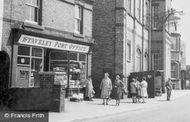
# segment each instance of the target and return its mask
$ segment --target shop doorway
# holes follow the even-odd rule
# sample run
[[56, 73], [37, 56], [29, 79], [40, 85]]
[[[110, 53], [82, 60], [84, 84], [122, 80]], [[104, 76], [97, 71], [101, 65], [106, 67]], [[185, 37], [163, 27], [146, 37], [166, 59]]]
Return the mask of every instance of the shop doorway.
[[7, 91], [9, 84], [9, 71], [10, 63], [10, 59], [7, 53], [3, 51], [0, 51], [0, 94], [1, 98], [0, 101], [0, 105], [4, 105], [8, 102], [6, 102], [8, 97], [8, 93]]

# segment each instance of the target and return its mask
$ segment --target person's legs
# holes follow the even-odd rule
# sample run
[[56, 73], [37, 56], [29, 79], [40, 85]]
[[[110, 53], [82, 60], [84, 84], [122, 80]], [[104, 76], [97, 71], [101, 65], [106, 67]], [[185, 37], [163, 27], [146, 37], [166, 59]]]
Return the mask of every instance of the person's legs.
[[108, 102], [109, 98], [107, 98], [106, 101], [106, 105], [108, 105]]
[[135, 102], [134, 95], [132, 95], [132, 102], [134, 103]]
[[171, 90], [168, 90], [168, 100], [170, 100], [171, 94]]
[[143, 102], [141, 103], [145, 103], [145, 97], [143, 95], [142, 98]]
[[167, 90], [167, 99], [169, 102], [170, 98], [170, 90]]
[[103, 99], [103, 105], [105, 105], [105, 99]]

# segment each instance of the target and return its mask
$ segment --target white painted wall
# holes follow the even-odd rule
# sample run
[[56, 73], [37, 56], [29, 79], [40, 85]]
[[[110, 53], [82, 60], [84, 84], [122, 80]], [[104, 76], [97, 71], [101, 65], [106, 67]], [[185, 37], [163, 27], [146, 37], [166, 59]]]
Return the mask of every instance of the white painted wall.
[[0, 52], [2, 49], [2, 40], [3, 26], [3, 14], [4, 4], [4, 0], [0, 0]]

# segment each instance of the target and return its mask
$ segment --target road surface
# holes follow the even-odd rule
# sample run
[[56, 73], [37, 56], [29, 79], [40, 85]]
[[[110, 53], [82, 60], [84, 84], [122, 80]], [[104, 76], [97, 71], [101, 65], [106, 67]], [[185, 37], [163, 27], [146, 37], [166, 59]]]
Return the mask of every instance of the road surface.
[[[120, 114], [112, 115], [113, 116], [108, 116], [91, 120], [83, 120], [83, 122], [190, 122], [190, 95], [186, 95], [188, 96], [181, 97], [175, 100], [168, 101], [162, 100], [164, 101], [156, 101], [158, 102], [162, 102], [162, 104], [159, 104], [156, 106], [144, 109], [145, 110], [140, 110], [132, 111]], [[144, 103], [147, 104], [149, 103]]]

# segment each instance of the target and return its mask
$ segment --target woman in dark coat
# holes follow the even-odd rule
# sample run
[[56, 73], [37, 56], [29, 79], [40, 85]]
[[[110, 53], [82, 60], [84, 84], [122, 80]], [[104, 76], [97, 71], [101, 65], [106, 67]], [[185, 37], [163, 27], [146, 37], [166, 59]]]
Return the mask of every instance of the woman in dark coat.
[[116, 101], [116, 105], [118, 105], [119, 107], [121, 96], [122, 98], [122, 94], [124, 85], [122, 81], [121, 82], [120, 77], [118, 74], [116, 77], [116, 80], [115, 80], [113, 85], [114, 89], [114, 97]]

